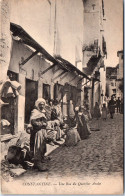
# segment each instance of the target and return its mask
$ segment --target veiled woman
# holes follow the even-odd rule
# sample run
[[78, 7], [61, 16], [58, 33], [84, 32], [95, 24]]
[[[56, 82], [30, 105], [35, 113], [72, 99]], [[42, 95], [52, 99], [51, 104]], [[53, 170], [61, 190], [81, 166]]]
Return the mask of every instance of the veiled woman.
[[85, 110], [84, 106], [80, 106], [79, 109], [77, 120], [77, 130], [80, 136], [81, 140], [86, 139], [88, 138], [91, 133], [90, 132], [89, 128], [87, 124], [87, 120], [85, 115], [84, 114], [84, 110]]

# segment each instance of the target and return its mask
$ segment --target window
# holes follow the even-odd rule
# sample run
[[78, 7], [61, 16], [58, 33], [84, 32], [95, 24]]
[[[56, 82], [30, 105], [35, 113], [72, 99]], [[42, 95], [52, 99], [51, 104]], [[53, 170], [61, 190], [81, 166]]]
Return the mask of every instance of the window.
[[[57, 83], [54, 85], [54, 99], [58, 99], [59, 102], [63, 97], [63, 85], [61, 85]], [[68, 96], [67, 97], [68, 100], [70, 100], [70, 92], [69, 94], [70, 90], [70, 85], [66, 84], [68, 85], [65, 85], [65, 91]]]
[[113, 94], [116, 94], [116, 89], [111, 89], [113, 90]]
[[114, 86], [114, 82], [111, 82], [111, 86]]
[[47, 101], [49, 101], [50, 97], [50, 85], [48, 84], [43, 84], [43, 98]]
[[26, 83], [25, 94], [25, 123], [29, 123], [29, 119], [30, 119], [31, 112], [34, 108], [35, 102], [37, 100], [38, 96], [38, 83], [37, 81], [29, 80], [31, 79], [26, 79]]

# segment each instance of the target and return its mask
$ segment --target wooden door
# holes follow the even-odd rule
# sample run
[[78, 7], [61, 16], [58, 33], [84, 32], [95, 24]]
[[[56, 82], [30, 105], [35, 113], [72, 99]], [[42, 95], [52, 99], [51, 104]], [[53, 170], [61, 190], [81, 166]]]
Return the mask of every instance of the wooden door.
[[26, 83], [25, 96], [25, 123], [29, 123], [29, 119], [30, 119], [31, 112], [34, 108], [35, 104], [36, 99], [37, 101], [38, 95], [38, 83], [37, 81], [33, 81], [28, 79], [26, 79]]

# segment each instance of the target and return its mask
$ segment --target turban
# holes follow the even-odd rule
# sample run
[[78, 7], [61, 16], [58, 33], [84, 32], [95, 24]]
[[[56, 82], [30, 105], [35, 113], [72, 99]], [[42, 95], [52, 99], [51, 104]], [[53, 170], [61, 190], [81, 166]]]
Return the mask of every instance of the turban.
[[37, 109], [39, 109], [39, 105], [40, 103], [46, 105], [46, 103], [45, 99], [41, 98], [40, 98], [36, 100], [35, 105]]

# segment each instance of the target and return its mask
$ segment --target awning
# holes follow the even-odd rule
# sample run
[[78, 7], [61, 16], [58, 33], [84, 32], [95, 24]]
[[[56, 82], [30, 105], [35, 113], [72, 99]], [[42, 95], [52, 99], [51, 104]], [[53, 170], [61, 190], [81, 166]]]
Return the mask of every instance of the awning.
[[98, 56], [98, 57], [95, 55], [93, 55], [89, 60], [87, 64], [87, 67], [83, 68], [84, 73], [88, 75], [91, 75], [96, 67], [97, 67], [98, 64], [100, 59], [101, 59], [101, 56]]
[[68, 61], [64, 59], [60, 56], [59, 56], [55, 57], [55, 58], [65, 65], [65, 66], [69, 68], [71, 72], [78, 72], [76, 73], [84, 77], [84, 78], [88, 78], [86, 79], [91, 80], [86, 74], [81, 71], [76, 67]]
[[71, 63], [59, 56], [55, 58], [49, 54], [46, 50], [33, 39], [22, 27], [16, 24], [12, 23], [10, 23], [10, 29], [13, 34], [13, 36], [18, 36], [24, 44], [25, 44], [33, 48], [37, 51], [38, 51], [48, 60], [56, 65], [58, 65], [63, 69], [68, 71], [69, 72], [76, 72], [80, 75], [90, 80], [91, 80], [88, 76], [73, 65]]
[[12, 23], [10, 23], [10, 30], [13, 34], [13, 36], [17, 36], [21, 39], [23, 43], [35, 49], [35, 50], [40, 52], [46, 59], [55, 64], [58, 64], [62, 68], [68, 71], [70, 70], [62, 64], [52, 56], [40, 45], [25, 31], [22, 27], [16, 24]]

